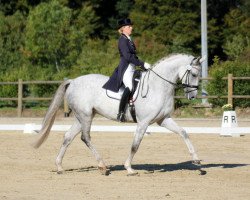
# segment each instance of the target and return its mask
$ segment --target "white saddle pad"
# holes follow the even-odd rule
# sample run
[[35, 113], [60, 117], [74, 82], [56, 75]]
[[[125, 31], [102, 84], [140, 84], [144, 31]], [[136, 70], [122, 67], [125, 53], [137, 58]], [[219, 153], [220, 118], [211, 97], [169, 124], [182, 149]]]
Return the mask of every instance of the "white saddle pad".
[[123, 87], [121, 87], [117, 93], [109, 90], [106, 90], [106, 93], [108, 97], [115, 99], [120, 100], [124, 91], [125, 88]]
[[[125, 88], [126, 87], [122, 86], [117, 93], [109, 90], [106, 90], [106, 92], [107, 96], [114, 99], [121, 100], [122, 95], [125, 89]], [[133, 101], [135, 101], [137, 97], [140, 85], [140, 80], [138, 83], [138, 86], [133, 96]]]

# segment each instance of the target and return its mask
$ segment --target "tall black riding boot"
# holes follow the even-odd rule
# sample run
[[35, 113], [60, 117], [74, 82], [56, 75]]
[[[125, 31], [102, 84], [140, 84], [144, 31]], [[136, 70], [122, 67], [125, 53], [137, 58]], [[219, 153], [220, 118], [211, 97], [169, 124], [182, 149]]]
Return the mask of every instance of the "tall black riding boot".
[[130, 90], [128, 87], [126, 87], [121, 98], [119, 108], [119, 112], [117, 116], [117, 120], [121, 122], [125, 122], [125, 110], [127, 103], [128, 103], [131, 91]]

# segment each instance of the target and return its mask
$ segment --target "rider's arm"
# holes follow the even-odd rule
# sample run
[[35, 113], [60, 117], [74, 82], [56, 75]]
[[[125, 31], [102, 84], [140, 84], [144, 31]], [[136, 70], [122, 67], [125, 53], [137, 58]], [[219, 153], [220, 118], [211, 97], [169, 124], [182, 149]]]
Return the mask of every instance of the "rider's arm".
[[119, 39], [119, 43], [118, 46], [121, 56], [122, 57], [129, 63], [131, 63], [135, 65], [135, 66], [139, 66], [143, 69], [145, 69], [144, 66], [144, 62], [138, 59], [138, 57], [136, 55], [135, 49], [133, 50], [134, 47], [132, 47], [128, 39], [122, 37]]

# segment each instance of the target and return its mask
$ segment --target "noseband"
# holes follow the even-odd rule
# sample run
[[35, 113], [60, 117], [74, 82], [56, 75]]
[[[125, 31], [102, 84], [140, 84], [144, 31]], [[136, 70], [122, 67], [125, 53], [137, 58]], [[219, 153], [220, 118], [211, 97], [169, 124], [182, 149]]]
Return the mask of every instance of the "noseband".
[[191, 69], [194, 68], [191, 64], [193, 64], [192, 63], [186, 67], [188, 68], [187, 69], [182, 78], [181, 81], [182, 83], [182, 81], [186, 74], [185, 82], [180, 84], [182, 85], [180, 86], [185, 89], [186, 88], [191, 88], [192, 90], [185, 91], [185, 93], [189, 93], [193, 91], [198, 90], [199, 86], [197, 85], [190, 85], [189, 81], [190, 83], [190, 80], [189, 80], [191, 73]]

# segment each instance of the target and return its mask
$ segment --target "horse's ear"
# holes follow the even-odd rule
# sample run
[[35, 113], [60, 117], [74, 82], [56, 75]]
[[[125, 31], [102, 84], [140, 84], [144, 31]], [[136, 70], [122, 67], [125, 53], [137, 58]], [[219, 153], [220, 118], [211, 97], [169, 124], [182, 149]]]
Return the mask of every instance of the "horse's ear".
[[204, 57], [199, 57], [199, 62], [201, 63], [205, 61], [206, 60], [206, 56], [202, 56]]
[[197, 64], [195, 65], [199, 64], [199, 60], [201, 59], [200, 55], [199, 57], [193, 59], [192, 64]]

